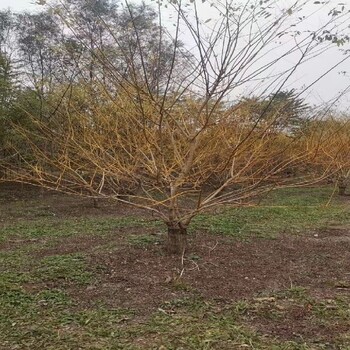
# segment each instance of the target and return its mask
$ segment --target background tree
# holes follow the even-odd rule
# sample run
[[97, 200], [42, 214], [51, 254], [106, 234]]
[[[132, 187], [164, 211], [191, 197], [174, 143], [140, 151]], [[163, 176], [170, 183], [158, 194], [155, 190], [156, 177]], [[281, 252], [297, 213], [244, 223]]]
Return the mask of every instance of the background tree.
[[5, 158], [9, 156], [7, 148], [7, 143], [10, 136], [10, 122], [13, 116], [12, 110], [14, 101], [18, 90], [17, 74], [15, 70], [15, 64], [14, 49], [11, 42], [12, 38], [12, 32], [14, 23], [14, 19], [12, 13], [8, 11], [2, 11], [0, 14], [0, 139], [1, 161]]
[[59, 62], [59, 56], [55, 46], [59, 41], [59, 37], [60, 31], [53, 17], [45, 11], [37, 14], [24, 13], [17, 16], [16, 25], [16, 33], [18, 37], [18, 45], [21, 64], [26, 85], [34, 89], [40, 102], [40, 108], [39, 112], [42, 119], [47, 114], [45, 110], [46, 99], [62, 76], [62, 71]]
[[[108, 0], [90, 0], [86, 1], [78, 0], [68, 0], [60, 2], [52, 8], [50, 12], [54, 14], [57, 21], [61, 22], [61, 27], [66, 30], [66, 40], [70, 50], [69, 50], [77, 71], [79, 78], [92, 83], [98, 77], [103, 79], [104, 73], [104, 66], [101, 64], [97, 65], [97, 57], [103, 55], [107, 57], [114, 51], [110, 46], [110, 41], [108, 36], [107, 25], [112, 27], [116, 18], [116, 3]], [[59, 15], [63, 13], [70, 14], [63, 18]]]
[[265, 97], [244, 97], [237, 105], [233, 106], [235, 113], [240, 114], [248, 119], [253, 123], [262, 118], [267, 126], [269, 123], [278, 124], [281, 131], [292, 134], [296, 133], [313, 115], [307, 113], [310, 109], [304, 99], [299, 96], [295, 89], [290, 90], [282, 90]]
[[[320, 120], [309, 121], [307, 127], [305, 127], [303, 131], [308, 139], [316, 145], [317, 140], [323, 139], [323, 146], [317, 145], [319, 148], [317, 155], [309, 165], [309, 168], [314, 168], [318, 173], [326, 170], [329, 174], [329, 178], [338, 188], [339, 195], [345, 195], [345, 192], [350, 182], [350, 127], [348, 115], [339, 115], [331, 111], [327, 111], [327, 118]], [[314, 138], [310, 136], [314, 134]]]

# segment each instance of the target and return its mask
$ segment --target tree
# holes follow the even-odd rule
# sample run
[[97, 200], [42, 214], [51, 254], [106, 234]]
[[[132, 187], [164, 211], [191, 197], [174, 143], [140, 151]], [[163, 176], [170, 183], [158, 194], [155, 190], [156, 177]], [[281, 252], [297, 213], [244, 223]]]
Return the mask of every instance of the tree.
[[0, 163], [4, 158], [8, 157], [7, 150], [7, 141], [11, 134], [9, 128], [10, 123], [12, 116], [12, 109], [18, 87], [17, 80], [17, 75], [14, 66], [15, 61], [13, 57], [14, 49], [11, 44], [13, 25], [13, 17], [11, 12], [7, 11], [2, 11], [0, 14], [0, 142], [1, 158]]
[[[110, 46], [106, 25], [112, 26], [112, 22], [116, 16], [116, 4], [108, 0], [90, 0], [86, 1], [78, 0], [68, 0], [60, 2], [52, 8], [49, 12], [54, 14], [57, 21], [61, 23], [61, 27], [66, 31], [66, 40], [69, 47], [69, 52], [73, 61], [79, 77], [84, 79], [92, 84], [97, 76], [103, 77], [104, 66], [96, 64], [98, 55], [110, 56], [108, 51], [113, 52]], [[61, 13], [68, 13], [70, 16], [61, 17]]]
[[253, 123], [255, 123], [259, 118], [263, 119], [266, 125], [270, 123], [279, 125], [279, 130], [293, 135], [295, 133], [307, 122], [309, 116], [307, 113], [310, 109], [303, 99], [299, 97], [295, 89], [290, 90], [282, 90], [265, 97], [256, 97], [256, 96], [244, 98], [235, 105], [233, 107], [234, 113], [243, 115]]
[[66, 75], [62, 73], [64, 69], [60, 63], [60, 55], [56, 47], [60, 39], [60, 30], [53, 16], [44, 11], [36, 14], [26, 13], [18, 14], [16, 20], [16, 29], [19, 58], [20, 61], [23, 85], [32, 89], [35, 91], [40, 102], [39, 114], [43, 119], [47, 113], [46, 108], [46, 100], [56, 84]]
[[[26, 167], [12, 171], [13, 179], [67, 192], [99, 198], [111, 198], [124, 203], [150, 210], [166, 223], [168, 230], [168, 248], [170, 252], [185, 253], [188, 225], [198, 213], [226, 204], [240, 206], [249, 203], [252, 198], [276, 187], [315, 181], [313, 174], [291, 179], [278, 176], [288, 167], [303, 164], [316, 156], [323, 139], [310, 141], [301, 134], [293, 137], [281, 130], [280, 118], [274, 115], [267, 123], [265, 117], [270, 111], [274, 98], [270, 100], [253, 120], [234, 113], [236, 89], [253, 80], [266, 81], [271, 75], [271, 69], [276, 71], [281, 60], [290, 55], [298, 58], [289, 69], [283, 68], [272, 76], [275, 87], [272, 92], [274, 97], [285, 98], [281, 93], [287, 81], [304, 61], [323, 51], [330, 43], [318, 39], [327, 27], [315, 29], [312, 33], [294, 32], [294, 22], [302, 9], [298, 2], [290, 8], [280, 9], [275, 1], [270, 3], [249, 1], [241, 6], [231, 3], [211, 2], [216, 24], [211, 27], [208, 20], [201, 20], [197, 3], [166, 2], [167, 6], [172, 8], [175, 26], [168, 44], [172, 53], [165, 76], [161, 79], [152, 80], [147, 64], [149, 57], [148, 46], [144, 45], [132, 6], [126, 2], [130, 15], [130, 32], [136, 50], [124, 50], [124, 43], [113, 37], [125, 69], [113, 65], [104, 54], [96, 55], [94, 65], [105, 68], [105, 79], [97, 79], [93, 82], [81, 83], [76, 92], [83, 95], [84, 106], [75, 98], [65, 96], [56, 114], [61, 118], [56, 118], [48, 125], [33, 116], [34, 130], [18, 128], [32, 157], [22, 157]], [[281, 33], [293, 37], [293, 46], [287, 39], [282, 52], [267, 62], [263, 59], [281, 37]], [[180, 74], [176, 68], [177, 59], [185, 55], [191, 56], [191, 62]], [[74, 27], [76, 19], [67, 12], [60, 12], [67, 23]], [[180, 47], [181, 32], [191, 38], [188, 46]], [[214, 187], [207, 188], [213, 175], [218, 179]], [[285, 112], [286, 126], [293, 114]], [[160, 28], [161, 32], [171, 36], [170, 29]], [[158, 35], [159, 47], [163, 45], [163, 35]], [[93, 46], [100, 52], [98, 42], [93, 40]], [[89, 96], [95, 96], [94, 103], [90, 103]], [[158, 16], [164, 11], [161, 4]], [[347, 11], [338, 16], [349, 16]], [[104, 23], [107, 32], [112, 29]], [[296, 101], [294, 109], [301, 105]]]
[[338, 188], [339, 195], [345, 195], [345, 192], [350, 182], [350, 130], [349, 119], [347, 115], [338, 115], [333, 112], [329, 111], [326, 119], [324, 120], [313, 121], [309, 122], [304, 132], [309, 134], [306, 136], [311, 140], [310, 135], [317, 135], [313, 140], [314, 144], [319, 139], [323, 139], [324, 148], [317, 145], [319, 150], [317, 155], [309, 166], [313, 166], [317, 172], [322, 172], [326, 171], [330, 174], [329, 179], [333, 181]]
[[282, 130], [291, 133], [295, 133], [307, 122], [308, 116], [307, 112], [311, 109], [307, 104], [303, 98], [299, 97], [295, 89], [290, 90], [280, 91], [275, 94], [270, 96], [270, 99], [274, 102], [272, 107], [278, 116], [278, 122]]

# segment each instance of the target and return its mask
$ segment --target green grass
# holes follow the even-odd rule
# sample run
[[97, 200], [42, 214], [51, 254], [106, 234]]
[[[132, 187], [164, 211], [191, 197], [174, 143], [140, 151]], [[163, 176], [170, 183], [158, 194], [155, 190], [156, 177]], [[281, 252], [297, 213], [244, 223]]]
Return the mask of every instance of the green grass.
[[280, 189], [272, 192], [257, 205], [248, 207], [225, 209], [217, 215], [207, 214], [200, 215], [194, 219], [193, 224], [195, 230], [204, 229], [214, 233], [218, 233], [240, 238], [253, 237], [273, 238], [282, 233], [293, 233], [302, 234], [310, 230], [314, 230], [333, 225], [350, 225], [350, 214], [349, 205], [340, 201], [336, 196], [332, 199], [333, 188], [329, 187], [316, 188]]
[[209, 349], [313, 350], [318, 349], [349, 349], [350, 342], [345, 332], [339, 332], [331, 348], [322, 338], [288, 341], [264, 336], [250, 326], [251, 320], [261, 319], [282, 322], [293, 307], [308, 307], [310, 311], [308, 322], [323, 326], [329, 326], [335, 323], [344, 325], [349, 324], [350, 311], [348, 301], [340, 299], [315, 301], [304, 289], [296, 288], [291, 290], [280, 291], [269, 296], [224, 305], [206, 301], [199, 297], [176, 299], [161, 306], [140, 323], [137, 319], [135, 311], [127, 309], [109, 309], [98, 304], [93, 308], [82, 310], [73, 306], [77, 303], [70, 299], [64, 291], [58, 289], [44, 290], [33, 294], [20, 289], [9, 291], [1, 295], [0, 310], [0, 342], [7, 350], [18, 349], [34, 350], [39, 349], [103, 349], [107, 350], [118, 349], [184, 349], [188, 350]]
[[0, 306], [0, 349], [8, 350], [15, 349], [26, 349], [30, 350], [43, 349], [119, 349], [120, 337], [124, 338], [123, 344], [127, 341], [129, 332], [121, 329], [124, 323], [133, 318], [132, 310], [107, 309], [97, 306], [93, 309], [80, 310], [76, 308], [76, 302], [70, 299], [64, 291], [57, 289], [49, 289], [34, 293], [27, 292], [22, 289], [15, 289], [1, 293]]
[[99, 217], [97, 218], [81, 218], [61, 220], [57, 218], [53, 219], [40, 219], [10, 224], [0, 229], [0, 241], [5, 240], [9, 237], [18, 237], [24, 239], [32, 239], [50, 237], [68, 237], [78, 235], [87, 235], [91, 234], [96, 235], [105, 235], [110, 233], [114, 230], [122, 228], [143, 227], [152, 227], [158, 224], [154, 221], [152, 221], [131, 217], [103, 218]]
[[[317, 330], [313, 336], [305, 341], [305, 349], [350, 349], [349, 327], [350, 323], [350, 306], [348, 297], [344, 296], [326, 299], [312, 297], [307, 289], [299, 287], [293, 287], [289, 289], [282, 290], [256, 298], [246, 303], [240, 311], [241, 319], [246, 325], [253, 320], [260, 320], [264, 322], [268, 320], [274, 321], [276, 326], [283, 324], [293, 327], [295, 321], [294, 317], [298, 319], [304, 319], [305, 327]], [[329, 329], [336, 327], [337, 330], [331, 344], [327, 342], [325, 338], [329, 335]], [[297, 345], [301, 343], [299, 338]], [[296, 331], [296, 338], [299, 336]]]
[[[251, 236], [270, 238], [276, 237], [278, 233], [302, 233], [307, 230], [316, 229], [331, 225], [350, 225], [350, 211], [346, 203], [339, 201], [336, 194], [332, 200], [333, 187], [318, 187], [314, 188], [280, 189], [272, 192], [257, 205], [249, 207], [223, 209], [220, 213], [214, 215], [210, 213], [197, 216], [193, 221], [190, 230], [200, 230], [204, 229], [210, 232], [245, 238]], [[104, 235], [109, 234], [115, 230], [122, 228], [145, 227], [152, 228], [161, 226], [160, 222], [142, 219], [130, 216], [117, 218], [107, 217], [65, 219], [40, 217], [29, 221], [23, 221], [13, 224], [8, 224], [0, 229], [0, 240], [4, 241], [10, 237], [15, 237], [23, 239], [41, 239], [47, 237], [69, 237], [79, 235]], [[157, 243], [158, 238], [145, 235], [128, 236], [129, 243], [141, 246]]]
[[328, 203], [336, 204], [340, 202], [336, 192], [334, 192], [334, 186], [323, 186], [321, 187], [311, 187], [289, 188], [276, 189], [267, 194], [267, 196], [262, 198], [261, 203], [262, 205], [289, 206], [324, 206]]
[[[337, 318], [338, 322], [347, 322], [349, 315], [349, 305], [340, 301], [327, 301], [334, 307], [326, 309], [332, 314], [320, 316], [317, 309], [325, 304], [313, 299], [305, 291], [301, 292], [299, 287], [291, 290], [281, 291], [274, 296], [273, 301], [264, 301], [269, 298], [227, 304], [223, 306], [197, 298], [177, 299], [163, 305], [158, 312], [154, 313], [145, 324], [135, 329], [131, 327], [131, 336], [136, 330], [138, 342], [142, 342], [145, 349], [264, 349], [286, 350], [299, 349], [330, 349], [326, 344], [322, 344], [322, 339], [314, 343], [310, 340], [300, 341], [286, 341], [262, 336], [248, 325], [248, 321], [252, 317], [276, 318], [281, 320], [288, 315], [292, 307], [311, 307], [310, 321], [319, 323], [325, 322], [329, 324]], [[337, 349], [346, 349], [350, 342], [346, 343], [345, 334], [340, 333], [336, 339]], [[281, 309], [281, 305], [286, 306]]]
[[[33, 295], [20, 291], [10, 293], [2, 299], [0, 320], [2, 321], [0, 337], [1, 344], [6, 345], [8, 350], [15, 349], [99, 349], [109, 350], [116, 349], [184, 349], [188, 350], [207, 349], [231, 349], [292, 350], [333, 349], [322, 342], [298, 341], [285, 341], [262, 336], [247, 324], [251, 316], [263, 318], [270, 317], [265, 308], [268, 304], [270, 313], [275, 312], [281, 320], [287, 315], [291, 306], [303, 306], [303, 300], [278, 297], [273, 302], [260, 300], [246, 302], [243, 308], [242, 302], [229, 304], [223, 306], [207, 302], [200, 298], [192, 298], [178, 299], [163, 305], [149, 316], [148, 320], [138, 323], [133, 310], [109, 309], [101, 306], [91, 309], [74, 311], [71, 307], [72, 302], [61, 290], [47, 290]], [[310, 314], [310, 322], [345, 322], [349, 316], [349, 306], [339, 301], [331, 301], [320, 303], [306, 296], [313, 309]], [[334, 349], [347, 349], [350, 344], [346, 339], [346, 334], [339, 333]]]
[[45, 282], [61, 281], [64, 282], [80, 284], [88, 284], [92, 279], [92, 275], [87, 269], [87, 264], [84, 257], [80, 254], [68, 254], [66, 255], [56, 255], [43, 258], [40, 262], [38, 267], [35, 270], [33, 274], [34, 279]]
[[0, 271], [4, 271], [11, 270], [16, 271], [22, 267], [27, 261], [28, 257], [26, 253], [24, 248], [23, 247], [20, 249], [15, 251], [15, 249], [7, 251], [0, 251]]

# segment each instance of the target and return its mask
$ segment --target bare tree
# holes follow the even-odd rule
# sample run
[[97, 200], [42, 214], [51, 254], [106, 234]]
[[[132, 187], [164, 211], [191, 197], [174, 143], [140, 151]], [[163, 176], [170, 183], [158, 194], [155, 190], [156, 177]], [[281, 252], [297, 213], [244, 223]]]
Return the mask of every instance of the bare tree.
[[[67, 192], [99, 198], [109, 198], [149, 210], [165, 222], [168, 228], [168, 248], [171, 253], [182, 253], [187, 247], [187, 229], [193, 217], [202, 212], [223, 205], [241, 206], [251, 202], [253, 198], [275, 187], [305, 184], [315, 180], [314, 173], [291, 179], [280, 176], [285, 169], [302, 164], [315, 157], [325, 139], [314, 137], [311, 142], [301, 134], [297, 136], [289, 135], [279, 128], [279, 116], [264, 118], [288, 81], [304, 62], [326, 52], [332, 43], [345, 43], [342, 31], [350, 13], [341, 10], [320, 28], [306, 32], [297, 29], [304, 23], [299, 15], [308, 1], [295, 3], [288, 8], [281, 8], [276, 2], [247, 1], [239, 6], [233, 2], [211, 2], [212, 21], [202, 17], [197, 1], [172, 1], [158, 5], [158, 49], [152, 58], [154, 68], [162, 63], [165, 37], [169, 53], [169, 41], [172, 53], [166, 74], [157, 80], [149, 65], [149, 55], [134, 14], [132, 5], [125, 3], [130, 15], [128, 32], [133, 38], [133, 47], [126, 47], [118, 34], [101, 17], [101, 22], [114, 40], [128, 73], [116, 66], [94, 41], [96, 64], [102, 64], [106, 73], [104, 80], [97, 78], [93, 86], [81, 84], [74, 89], [74, 93], [59, 106], [59, 117], [49, 126], [34, 117], [36, 131], [17, 128], [32, 154], [30, 158], [23, 157], [25, 168], [12, 170], [13, 179]], [[241, 87], [254, 82], [268, 90], [272, 97], [254, 120], [239, 113], [234, 107]], [[162, 25], [163, 16], [170, 8], [174, 27]], [[74, 28], [74, 22], [68, 13], [60, 12], [65, 21]], [[176, 64], [186, 57], [190, 60], [179, 71]], [[324, 34], [330, 26], [333, 40], [324, 39]], [[88, 105], [91, 96], [98, 96], [99, 104]], [[286, 67], [286, 57], [294, 63]], [[83, 108], [81, 101], [89, 107]]]

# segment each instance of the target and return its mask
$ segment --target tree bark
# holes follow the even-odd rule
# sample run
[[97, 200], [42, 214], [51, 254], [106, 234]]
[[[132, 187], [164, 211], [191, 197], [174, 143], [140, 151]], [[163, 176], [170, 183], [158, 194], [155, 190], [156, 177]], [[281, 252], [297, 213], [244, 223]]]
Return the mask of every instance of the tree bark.
[[345, 194], [346, 186], [338, 186], [338, 192], [340, 196], [345, 196]]
[[186, 227], [182, 227], [179, 225], [175, 225], [177, 226], [168, 226], [168, 234], [167, 247], [167, 251], [171, 254], [175, 254], [179, 255], [184, 254], [187, 248], [187, 229]]
[[93, 198], [93, 207], [95, 208], [99, 208], [99, 202], [97, 198]]
[[346, 189], [347, 185], [347, 179], [343, 176], [339, 176], [338, 179], [337, 183], [338, 187], [338, 192], [340, 196], [344, 196], [345, 194]]

